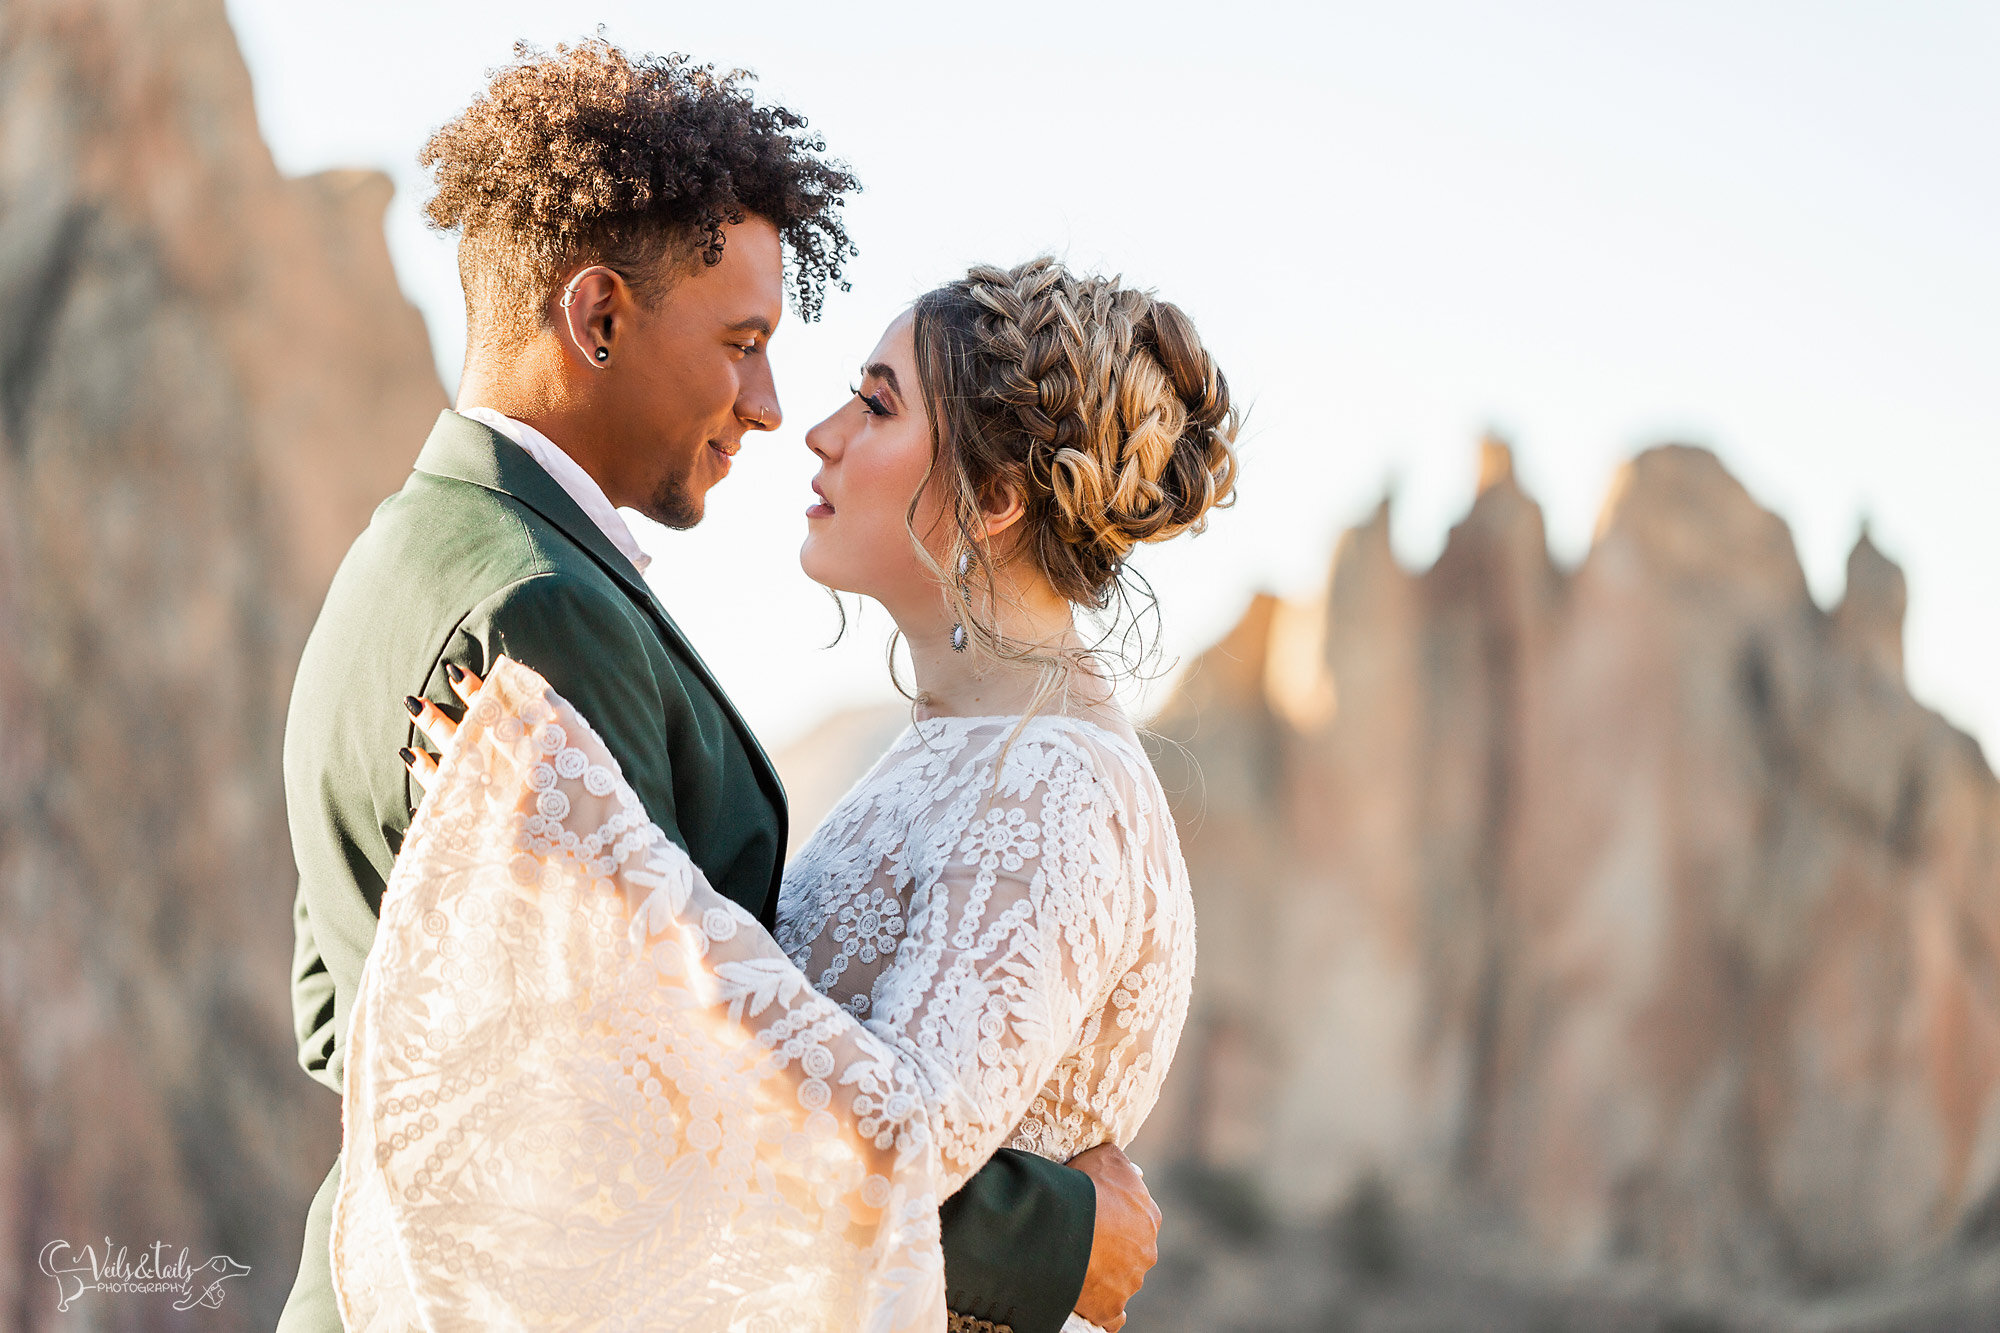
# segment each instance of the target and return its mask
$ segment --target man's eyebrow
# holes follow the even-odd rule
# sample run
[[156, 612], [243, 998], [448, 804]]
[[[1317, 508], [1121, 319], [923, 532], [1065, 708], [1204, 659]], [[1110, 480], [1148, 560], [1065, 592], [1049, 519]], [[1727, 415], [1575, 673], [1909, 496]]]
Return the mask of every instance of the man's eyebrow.
[[771, 321], [762, 316], [751, 316], [726, 327], [728, 332], [755, 332], [767, 337], [772, 336], [773, 326]]
[[878, 362], [865, 365], [862, 369], [863, 376], [875, 376], [884, 381], [892, 393], [899, 398], [902, 396], [898, 377], [894, 369], [885, 363]]

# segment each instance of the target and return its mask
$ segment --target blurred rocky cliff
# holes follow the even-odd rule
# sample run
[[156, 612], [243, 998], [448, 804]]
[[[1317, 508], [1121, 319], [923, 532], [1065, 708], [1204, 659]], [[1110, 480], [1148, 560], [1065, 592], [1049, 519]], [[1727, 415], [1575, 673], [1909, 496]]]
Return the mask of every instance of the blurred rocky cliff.
[[1196, 1007], [1162, 1108], [1140, 1151], [1165, 1161], [1195, 1221], [1152, 1295], [1150, 1327], [1225, 1328], [1253, 1289], [1265, 1314], [1242, 1327], [1394, 1327], [1397, 1309], [1431, 1327], [1566, 1327], [1949, 1328], [1995, 1312], [1989, 1247], [2000, 1215], [2000, 789], [1975, 743], [1911, 699], [1902, 679], [1903, 577], [1864, 535], [1851, 553], [1845, 600], [1829, 615], [1811, 600], [1789, 532], [1703, 450], [1671, 446], [1643, 453], [1619, 475], [1588, 557], [1571, 573], [1551, 564], [1538, 507], [1517, 485], [1506, 448], [1487, 444], [1476, 502], [1429, 571], [1408, 573], [1390, 553], [1387, 507], [1340, 540], [1326, 598], [1310, 606], [1259, 599], [1156, 719], [1155, 761], [1176, 802], [1200, 910]]
[[101, 1295], [61, 1318], [98, 1327], [270, 1328], [295, 1271], [305, 1206], [338, 1145], [338, 1100], [296, 1069], [287, 1000], [293, 885], [279, 774], [280, 725], [296, 657], [333, 567], [375, 503], [398, 485], [443, 399], [420, 318], [397, 288], [380, 225], [391, 185], [374, 172], [282, 179], [258, 133], [248, 78], [220, 0], [9, 0], [0, 11], [0, 1310], [13, 1327], [55, 1326], [55, 1283], [36, 1268], [44, 1243], [186, 1247], [193, 1262], [226, 1252], [253, 1270], [226, 1285], [222, 1307], [175, 1315], [164, 1297]]
[[[1165, 1330], [1955, 1330], [2000, 1327], [2000, 788], [1975, 743], [1911, 699], [1901, 676], [1904, 577], [1864, 535], [1851, 554], [1845, 600], [1829, 615], [1812, 601], [1788, 530], [1703, 450], [1672, 446], [1643, 453], [1620, 474], [1588, 557], [1572, 572], [1550, 562], [1539, 507], [1518, 487], [1505, 446], [1487, 444], [1476, 502], [1429, 571], [1407, 572], [1391, 554], [1387, 505], [1340, 540], [1325, 599], [1303, 605], [1258, 598], [1226, 639], [1195, 662], [1153, 726], [1199, 904], [1196, 1002], [1163, 1102], [1134, 1149], [1169, 1210], [1161, 1266], [1132, 1308], [1132, 1328]], [[779, 762], [832, 793], [830, 748], [880, 749], [872, 713], [828, 725]]]

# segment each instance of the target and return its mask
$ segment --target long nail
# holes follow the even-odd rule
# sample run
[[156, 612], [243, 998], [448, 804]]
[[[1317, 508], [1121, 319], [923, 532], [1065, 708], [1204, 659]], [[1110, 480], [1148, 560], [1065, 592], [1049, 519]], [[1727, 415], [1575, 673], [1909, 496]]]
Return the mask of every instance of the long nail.
[[407, 767], [415, 764], [416, 757], [413, 751], [408, 747], [403, 747], [398, 750], [399, 755]]
[[466, 674], [463, 668], [454, 663], [446, 663], [444, 668], [451, 683], [456, 684], [461, 682]]
[[417, 696], [411, 695], [405, 698], [404, 703], [407, 710], [413, 717], [420, 717], [423, 711], [423, 703]]

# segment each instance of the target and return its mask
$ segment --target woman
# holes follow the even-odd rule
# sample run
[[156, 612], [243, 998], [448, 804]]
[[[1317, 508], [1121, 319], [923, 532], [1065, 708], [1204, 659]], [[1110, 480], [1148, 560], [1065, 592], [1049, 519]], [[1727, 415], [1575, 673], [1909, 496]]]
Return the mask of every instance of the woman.
[[945, 1323], [937, 1204], [1002, 1145], [1063, 1160], [1102, 1141], [1128, 1142], [1155, 1100], [1185, 1014], [1193, 963], [1192, 902], [1165, 798], [1074, 612], [1112, 607], [1132, 548], [1197, 528], [1233, 491], [1235, 418], [1224, 379], [1177, 307], [1043, 258], [1007, 271], [984, 267], [922, 298], [884, 334], [851, 401], [806, 437], [821, 462], [801, 564], [820, 583], [880, 600], [911, 647], [918, 718], [816, 831], [786, 872], [776, 941], [721, 895], [651, 822], [584, 719], [528, 669], [501, 658], [486, 681], [465, 678], [462, 725], [429, 708], [422, 721], [446, 757], [414, 762], [429, 789], [396, 866], [351, 1022], [345, 1105], [346, 1162], [332, 1236], [343, 1319], [350, 1328], [537, 1326], [938, 1329]]

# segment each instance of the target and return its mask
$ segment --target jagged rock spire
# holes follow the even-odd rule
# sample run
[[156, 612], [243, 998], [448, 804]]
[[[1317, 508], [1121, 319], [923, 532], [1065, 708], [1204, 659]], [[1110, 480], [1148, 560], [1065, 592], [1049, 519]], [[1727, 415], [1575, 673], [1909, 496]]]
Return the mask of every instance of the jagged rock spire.
[[1482, 437], [1479, 447], [1479, 458], [1477, 492], [1482, 494], [1494, 486], [1512, 483], [1514, 479], [1514, 464], [1512, 448], [1506, 440], [1490, 430]]
[[1907, 582], [1902, 570], [1875, 545], [1866, 520], [1847, 561], [1847, 587], [1834, 616], [1835, 635], [1841, 645], [1888, 679], [1903, 679], [1903, 628], [1907, 605]]

